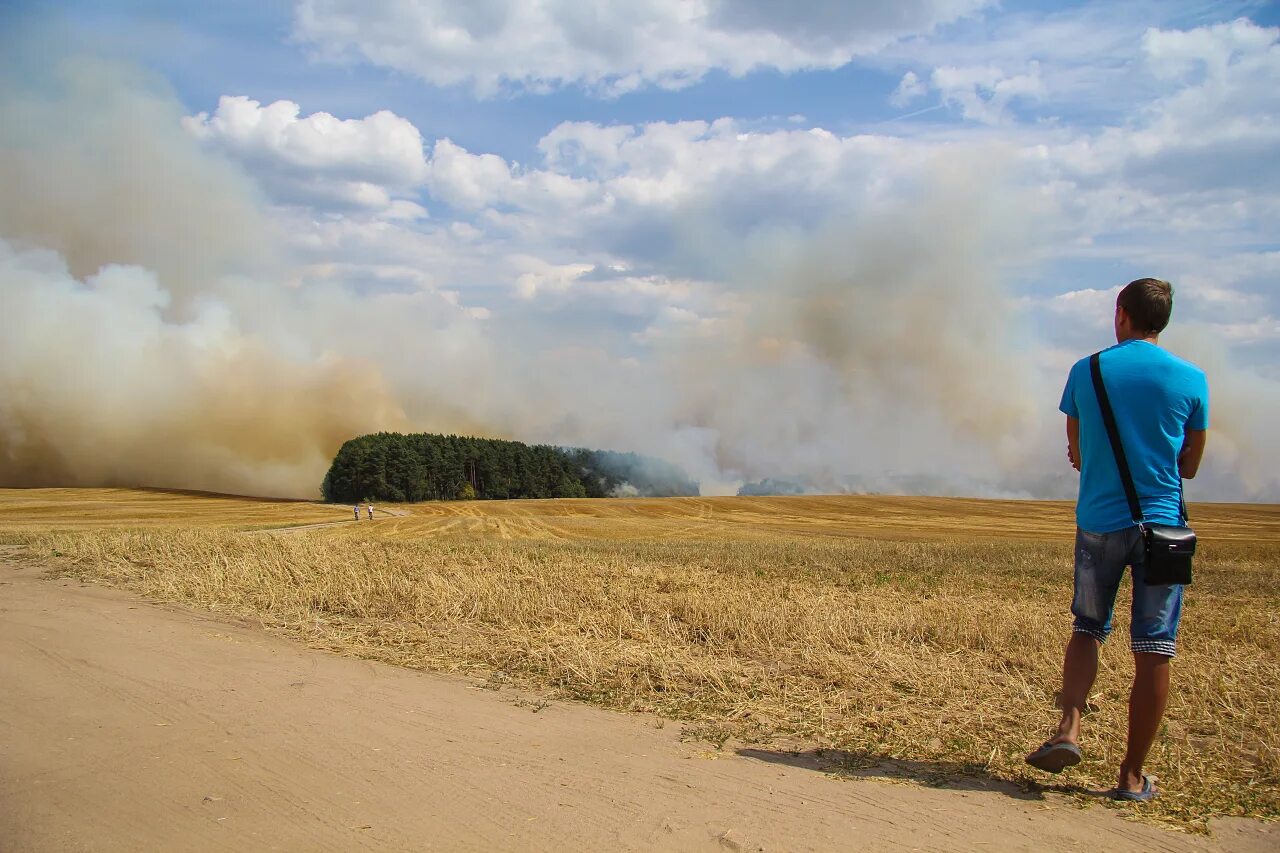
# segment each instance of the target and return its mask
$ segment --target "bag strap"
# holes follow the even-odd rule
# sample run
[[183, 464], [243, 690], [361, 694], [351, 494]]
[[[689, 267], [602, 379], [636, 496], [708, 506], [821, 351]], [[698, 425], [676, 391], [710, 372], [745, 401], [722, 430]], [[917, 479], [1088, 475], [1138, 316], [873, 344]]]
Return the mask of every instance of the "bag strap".
[[1118, 431], [1114, 415], [1102, 377], [1100, 363], [1100, 353], [1094, 353], [1090, 358], [1090, 369], [1092, 380], [1104, 423], [1118, 468], [1133, 521], [1140, 526], [1144, 524], [1142, 511]]

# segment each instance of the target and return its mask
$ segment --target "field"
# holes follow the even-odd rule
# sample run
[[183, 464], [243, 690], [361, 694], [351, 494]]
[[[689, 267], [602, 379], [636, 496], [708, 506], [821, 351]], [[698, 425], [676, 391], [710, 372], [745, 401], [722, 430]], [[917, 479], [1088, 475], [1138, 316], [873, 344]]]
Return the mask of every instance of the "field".
[[[149, 596], [251, 617], [315, 646], [412, 667], [472, 674], [495, 686], [511, 683], [614, 708], [652, 712], [684, 723], [689, 736], [716, 743], [766, 742], [829, 750], [850, 773], [873, 766], [934, 785], [976, 775], [1084, 793], [1111, 785], [1123, 742], [1131, 658], [1127, 649], [1127, 589], [1123, 589], [1084, 732], [1085, 764], [1058, 779], [1029, 774], [1021, 755], [1044, 738], [1056, 719], [1054, 696], [1070, 620], [1072, 507], [1065, 503], [881, 497], [702, 498], [469, 502], [379, 507], [376, 520], [353, 522], [350, 507], [142, 490], [0, 490], [0, 541], [12, 555], [46, 562], [61, 573], [131, 587]], [[1195, 586], [1189, 591], [1168, 714], [1149, 763], [1165, 792], [1142, 813], [1187, 827], [1203, 827], [1214, 815], [1280, 816], [1280, 506], [1196, 505], [1190, 509], [1202, 541]]]

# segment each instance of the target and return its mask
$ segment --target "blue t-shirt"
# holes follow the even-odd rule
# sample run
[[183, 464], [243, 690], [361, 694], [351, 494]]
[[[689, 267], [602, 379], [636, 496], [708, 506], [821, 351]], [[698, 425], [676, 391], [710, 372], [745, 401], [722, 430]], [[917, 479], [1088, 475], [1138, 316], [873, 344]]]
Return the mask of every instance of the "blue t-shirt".
[[[1145, 340], [1130, 340], [1102, 351], [1099, 363], [1145, 521], [1179, 525], [1181, 480], [1177, 463], [1187, 430], [1205, 430], [1208, 426], [1209, 397], [1205, 374], [1198, 367]], [[1059, 409], [1080, 422], [1081, 475], [1076, 515], [1079, 528], [1096, 533], [1108, 533], [1134, 525], [1094, 389], [1087, 356], [1072, 366]]]

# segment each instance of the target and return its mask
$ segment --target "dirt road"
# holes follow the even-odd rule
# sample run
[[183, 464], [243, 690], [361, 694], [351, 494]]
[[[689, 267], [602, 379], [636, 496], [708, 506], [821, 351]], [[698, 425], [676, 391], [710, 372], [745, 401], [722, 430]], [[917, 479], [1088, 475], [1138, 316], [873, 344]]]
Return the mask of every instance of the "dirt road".
[[1275, 850], [1280, 844], [1275, 828], [1242, 821], [1218, 822], [1212, 840], [1125, 821], [1115, 809], [1082, 809], [1059, 797], [1022, 799], [1011, 790], [944, 790], [872, 779], [837, 779], [782, 751], [717, 751], [679, 741], [679, 724], [483, 689], [472, 682], [336, 657], [203, 613], [151, 603], [124, 592], [45, 578], [38, 569], [0, 564], [0, 850], [834, 850]]

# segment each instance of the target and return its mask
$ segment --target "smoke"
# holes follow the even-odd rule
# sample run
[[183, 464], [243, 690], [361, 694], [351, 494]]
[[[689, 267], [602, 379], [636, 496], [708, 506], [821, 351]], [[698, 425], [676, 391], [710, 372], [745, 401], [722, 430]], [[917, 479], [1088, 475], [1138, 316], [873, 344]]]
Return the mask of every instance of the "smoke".
[[[93, 274], [105, 263], [142, 265], [156, 273], [168, 291], [181, 297], [200, 292], [221, 275], [263, 269], [270, 262], [271, 228], [258, 203], [250, 180], [226, 163], [208, 157], [189, 141], [174, 114], [176, 103], [161, 83], [130, 66], [87, 55], [62, 57], [53, 62], [30, 57], [34, 46], [28, 43], [24, 52], [8, 60], [0, 78], [0, 183], [5, 189], [5, 202], [0, 208], [0, 236], [58, 251], [78, 279]], [[7, 38], [6, 49], [18, 39]]]
[[986, 259], [1019, 238], [993, 170], [960, 151], [920, 172], [916, 195], [860, 220], [833, 222], [816, 236], [763, 238], [734, 277], [742, 307], [708, 338], [672, 338], [648, 366], [624, 365], [571, 351], [562, 361], [530, 364], [516, 318], [501, 333], [485, 329], [432, 293], [362, 295], [316, 281], [288, 287], [290, 260], [254, 186], [235, 166], [208, 153], [181, 130], [182, 108], [163, 84], [125, 65], [83, 55], [7, 70], [0, 92], [0, 178], [7, 189], [0, 215], [0, 388], [0, 484], [145, 484], [284, 495], [313, 496], [331, 455], [346, 437], [379, 429], [453, 431], [654, 453], [680, 464], [710, 491], [733, 491], [741, 480], [800, 474], [822, 487], [852, 474], [992, 476], [986, 466], [1013, 460], [1007, 438], [1029, 427], [1025, 379], [1006, 359], [1007, 308], [998, 269]]
[[[349, 296], [323, 286], [305, 293], [279, 285], [285, 261], [252, 184], [232, 166], [201, 151], [180, 129], [181, 107], [163, 85], [124, 64], [86, 55], [49, 59], [39, 54], [57, 41], [31, 32], [4, 40], [11, 47], [0, 80], [0, 443], [0, 485], [153, 485], [312, 497], [334, 451], [347, 437], [376, 429], [404, 429], [422, 398], [403, 399], [366, 360], [348, 353], [376, 334], [373, 326], [350, 328], [363, 318]], [[418, 302], [401, 322], [422, 321], [451, 305]], [[461, 428], [474, 426], [464, 417], [455, 418]]]
[[833, 221], [815, 236], [762, 241], [740, 272], [751, 307], [732, 332], [729, 347], [703, 349], [697, 357], [713, 369], [695, 373], [683, 401], [690, 416], [718, 430], [718, 466], [743, 478], [804, 475], [819, 488], [834, 489], [852, 474], [984, 476], [993, 481], [1018, 462], [1027, 432], [1035, 428], [1034, 376], [1008, 357], [1015, 344], [1010, 332], [1018, 327], [1006, 292], [1003, 265], [1019, 253], [1010, 247], [1027, 245], [1026, 210], [1015, 191], [999, 178], [989, 151], [951, 151], [946, 158], [921, 167], [915, 189], [875, 207], [864, 219]]
[[1210, 389], [1210, 427], [1204, 460], [1196, 479], [1186, 484], [1188, 499], [1280, 502], [1280, 470], [1274, 462], [1280, 458], [1280, 436], [1273, 426], [1280, 421], [1280, 382], [1242, 366], [1232, 359], [1220, 337], [1205, 325], [1192, 323], [1180, 328], [1176, 325], [1177, 311], [1175, 307], [1174, 323], [1161, 339], [1160, 343], [1205, 369]]
[[[357, 293], [338, 282], [298, 277], [298, 263], [252, 180], [182, 131], [183, 108], [162, 81], [97, 55], [53, 56], [49, 40], [26, 34], [0, 70], [0, 485], [154, 485], [285, 496], [316, 497], [326, 467], [343, 440], [375, 430], [452, 432], [645, 453], [679, 464], [708, 493], [733, 493], [744, 481], [797, 480], [813, 491], [890, 490], [1010, 496], [1070, 496], [1075, 478], [1062, 460], [1061, 419], [1055, 409], [1066, 365], [1048, 371], [1029, 358], [1031, 326], [1009, 298], [1010, 280], [1037, 253], [1037, 200], [1000, 147], [953, 148], [919, 164], [909, 185], [809, 233], [759, 231], [731, 243], [690, 204], [682, 236], [710, 269], [734, 256], [724, 316], [659, 340], [649, 361], [612, 358], [589, 345], [546, 347], [540, 319], [510, 310], [486, 323], [435, 291]], [[1203, 496], [1273, 496], [1278, 483], [1257, 460], [1275, 452], [1274, 440], [1247, 415], [1254, 383], [1216, 383], [1215, 427], [1224, 426], [1221, 457], [1212, 443]], [[1220, 351], [1206, 348], [1212, 382], [1233, 374]], [[1275, 410], [1273, 384], [1261, 389]]]

